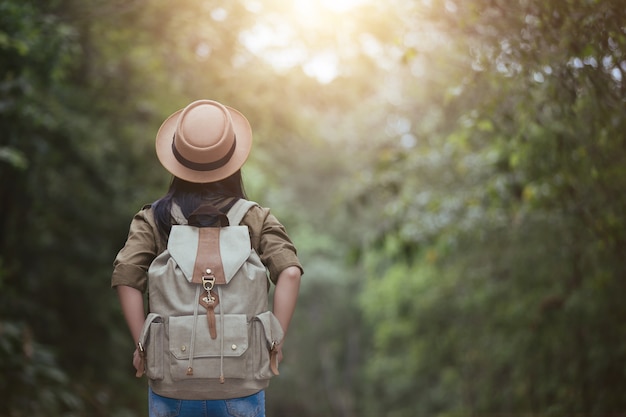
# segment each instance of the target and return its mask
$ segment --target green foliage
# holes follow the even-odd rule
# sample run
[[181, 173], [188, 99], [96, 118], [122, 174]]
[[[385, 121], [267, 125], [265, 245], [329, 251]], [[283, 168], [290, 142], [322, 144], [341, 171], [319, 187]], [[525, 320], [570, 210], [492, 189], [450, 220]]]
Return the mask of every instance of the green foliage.
[[[42, 9], [29, 2], [2, 2], [2, 30], [0, 88], [3, 92], [0, 118], [2, 158], [0, 162], [1, 229], [2, 286], [0, 316], [7, 348], [0, 356], [7, 361], [7, 384], [2, 386], [1, 397], [12, 399], [3, 403], [5, 415], [68, 415], [84, 413], [91, 415], [112, 415], [124, 409], [123, 396], [117, 404], [110, 404], [111, 385], [122, 370], [110, 364], [120, 363], [114, 353], [129, 344], [119, 336], [107, 336], [111, 332], [124, 331], [107, 282], [112, 257], [124, 228], [121, 223], [126, 221], [125, 203], [110, 201], [117, 183], [122, 183], [114, 164], [119, 158], [118, 149], [108, 141], [114, 132], [104, 120], [115, 120], [115, 115], [106, 116], [105, 106], [81, 90], [85, 79], [81, 64], [86, 45], [78, 26], [69, 23], [51, 11]], [[14, 344], [18, 335], [32, 339], [21, 347]]]
[[72, 416], [77, 415], [83, 407], [82, 400], [70, 391], [71, 386], [67, 374], [61, 370], [55, 360], [55, 356], [48, 348], [35, 344], [27, 327], [11, 322], [2, 322], [0, 329], [0, 370], [3, 376], [0, 386], [0, 391], [3, 395], [3, 400], [0, 406], [0, 414], [10, 416], [44, 416], [57, 415]]
[[[623, 225], [626, 201], [620, 191], [626, 184], [624, 165], [622, 64], [624, 47], [623, 10], [614, 2], [578, 2], [546, 3], [537, 2], [445, 4], [432, 4], [429, 17], [442, 25], [461, 52], [460, 85], [445, 102], [430, 101], [440, 106], [446, 125], [435, 126], [426, 145], [405, 150], [396, 146], [390, 157], [380, 153], [373, 181], [360, 192], [361, 202], [371, 203], [370, 195], [388, 195], [380, 210], [387, 214], [387, 225], [374, 240], [373, 274], [364, 290], [364, 299], [383, 294], [387, 301], [367, 310], [370, 324], [376, 327], [373, 363], [367, 365], [373, 380], [387, 374], [384, 384], [374, 386], [373, 392], [386, 392], [372, 405], [372, 415], [397, 415], [465, 413], [511, 413], [523, 411], [544, 415], [619, 413], [626, 405], [613, 387], [625, 384], [623, 371], [615, 365], [624, 361], [624, 344], [616, 340], [625, 332], [621, 321], [607, 318], [624, 316], [618, 301], [624, 269], [621, 259], [626, 243]], [[416, 178], [408, 180], [398, 172], [412, 172]]]

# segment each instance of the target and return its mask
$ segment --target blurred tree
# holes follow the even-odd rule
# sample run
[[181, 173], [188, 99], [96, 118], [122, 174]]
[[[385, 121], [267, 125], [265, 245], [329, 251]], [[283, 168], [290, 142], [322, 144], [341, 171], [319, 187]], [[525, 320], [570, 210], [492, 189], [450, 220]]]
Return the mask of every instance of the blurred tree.
[[50, 2], [45, 7], [36, 2], [5, 1], [0, 4], [0, 88], [1, 92], [0, 125], [2, 130], [0, 168], [1, 227], [0, 331], [4, 345], [1, 355], [3, 367], [2, 415], [74, 415], [85, 411], [90, 415], [113, 415], [124, 412], [124, 396], [119, 397], [115, 404], [111, 403], [111, 388], [121, 375], [122, 364], [128, 365], [128, 355], [118, 356], [119, 347], [129, 345], [116, 334], [114, 323], [118, 322], [108, 283], [111, 259], [124, 232], [122, 225], [127, 222], [125, 202], [111, 198], [124, 182], [131, 164], [117, 165], [132, 153], [124, 153], [110, 140], [123, 130], [116, 122], [125, 114], [124, 98], [114, 94], [129, 90], [109, 84], [105, 95], [94, 86], [101, 78], [88, 69], [96, 57], [88, 19], [70, 2]]
[[[401, 119], [411, 121], [409, 149], [400, 131], [370, 165], [375, 169], [353, 203], [367, 213], [375, 205], [386, 219], [363, 259], [373, 273], [362, 296], [362, 306], [375, 330], [374, 360], [368, 366], [372, 383], [368, 415], [411, 416], [417, 414], [528, 412], [546, 414], [620, 412], [626, 405], [616, 387], [626, 383], [621, 366], [625, 354], [623, 316], [618, 294], [623, 292], [626, 200], [620, 190], [626, 185], [624, 127], [624, 11], [619, 2], [447, 2], [412, 3], [404, 14], [406, 21], [426, 20], [437, 34], [439, 49], [424, 41], [424, 26], [402, 26], [409, 86], [413, 83], [436, 85], [441, 89], [429, 89], [429, 100], [423, 100], [424, 90], [407, 88]], [[379, 300], [373, 307], [368, 301], [378, 296]]]
[[34, 274], [25, 273], [25, 266], [37, 258], [37, 251], [50, 236], [35, 233], [42, 223], [39, 215], [46, 210], [41, 199], [42, 185], [32, 173], [37, 170], [42, 157], [53, 159], [48, 144], [40, 136], [56, 127], [47, 107], [55, 101], [49, 92], [63, 77], [71, 60], [74, 34], [71, 28], [43, 15], [29, 3], [3, 2], [0, 6], [0, 87], [1, 95], [0, 128], [3, 132], [0, 144], [0, 198], [2, 202], [0, 209], [0, 369], [3, 376], [0, 385], [0, 415], [69, 415], [82, 409], [81, 399], [73, 393], [66, 373], [61, 370], [50, 348], [37, 343], [33, 323], [51, 324], [50, 314], [40, 314], [51, 307], [46, 301], [40, 279], [46, 273]]

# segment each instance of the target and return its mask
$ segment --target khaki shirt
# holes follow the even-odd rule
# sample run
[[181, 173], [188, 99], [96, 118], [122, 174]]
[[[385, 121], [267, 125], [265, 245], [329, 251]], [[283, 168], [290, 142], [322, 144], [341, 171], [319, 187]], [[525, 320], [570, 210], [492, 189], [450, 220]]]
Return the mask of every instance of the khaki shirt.
[[[156, 225], [151, 206], [146, 206], [133, 217], [131, 222], [128, 237], [124, 246], [119, 252], [114, 262], [114, 268], [110, 286], [115, 287], [120, 285], [129, 286], [145, 292], [147, 287], [147, 271], [154, 258], [166, 249], [167, 243], [161, 238]], [[284, 227], [270, 212], [268, 208], [254, 206], [246, 214], [240, 224], [248, 226], [251, 238], [251, 244], [268, 270], [272, 282], [276, 283], [280, 273], [288, 267], [295, 266], [303, 270], [297, 256], [297, 252]]]

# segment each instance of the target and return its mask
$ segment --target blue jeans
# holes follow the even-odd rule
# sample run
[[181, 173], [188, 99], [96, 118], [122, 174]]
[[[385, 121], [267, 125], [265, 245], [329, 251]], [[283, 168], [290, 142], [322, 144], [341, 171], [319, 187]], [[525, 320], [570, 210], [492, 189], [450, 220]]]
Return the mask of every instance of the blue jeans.
[[246, 397], [224, 400], [179, 400], [160, 396], [149, 389], [149, 417], [265, 417], [265, 394], [262, 390], [256, 394]]

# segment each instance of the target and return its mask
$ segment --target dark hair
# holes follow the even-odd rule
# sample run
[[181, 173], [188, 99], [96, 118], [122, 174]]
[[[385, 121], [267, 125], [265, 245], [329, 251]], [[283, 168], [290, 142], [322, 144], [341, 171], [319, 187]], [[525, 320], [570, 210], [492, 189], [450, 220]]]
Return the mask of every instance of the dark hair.
[[163, 238], [167, 238], [171, 229], [171, 208], [173, 202], [177, 203], [181, 209], [183, 215], [187, 217], [201, 205], [218, 203], [226, 199], [232, 199], [232, 201], [220, 210], [225, 213], [238, 200], [247, 198], [244, 187], [241, 172], [240, 170], [226, 178], [219, 181], [208, 183], [194, 183], [183, 180], [177, 177], [173, 177], [167, 194], [152, 204], [156, 224]]

